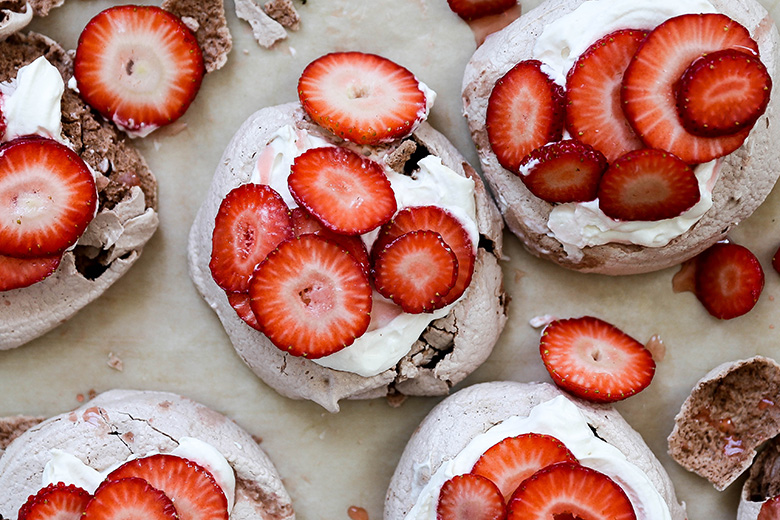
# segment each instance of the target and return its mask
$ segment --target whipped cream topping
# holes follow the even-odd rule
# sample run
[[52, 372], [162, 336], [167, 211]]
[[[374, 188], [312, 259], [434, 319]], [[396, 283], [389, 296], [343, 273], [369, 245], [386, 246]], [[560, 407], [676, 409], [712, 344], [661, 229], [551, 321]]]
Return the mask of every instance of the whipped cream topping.
[[[453, 476], [468, 473], [479, 458], [485, 451], [505, 438], [533, 432], [553, 436], [562, 442], [582, 464], [607, 475], [625, 491], [634, 508], [638, 520], [671, 520], [671, 514], [666, 503], [646, 474], [627, 459], [621, 451], [597, 437], [576, 405], [561, 395], [535, 406], [527, 417], [512, 416], [473, 438], [465, 448], [452, 459], [442, 463], [424, 487], [412, 488], [412, 493], [418, 493], [417, 501], [406, 516], [405, 520], [435, 520], [439, 491], [442, 485]], [[421, 482], [420, 474], [429, 473], [432, 463], [429, 459], [416, 465], [413, 482]]]
[[[51, 449], [51, 457], [44, 468], [42, 479], [42, 487], [60, 482], [77, 486], [92, 494], [111, 472], [126, 462], [135, 459], [157, 454], [159, 452], [152, 452], [141, 455], [133, 455], [124, 461], [120, 461], [101, 472], [89, 466], [73, 455], [58, 449]], [[236, 481], [233, 469], [223, 455], [212, 445], [201, 440], [189, 437], [183, 437], [178, 440], [178, 446], [169, 453], [192, 461], [209, 471], [226, 496], [228, 504], [228, 512], [232, 511], [235, 500]]]
[[64, 143], [61, 133], [61, 99], [64, 92], [64, 82], [58, 70], [42, 56], [31, 63], [20, 68], [15, 79], [0, 83], [0, 92], [3, 96], [2, 112], [6, 122], [6, 134], [3, 140], [8, 141], [21, 136], [34, 134], [54, 139]]
[[[684, 14], [717, 12], [715, 7], [706, 0], [625, 0], [618, 2], [611, 0], [588, 0], [573, 11], [547, 25], [537, 40], [533, 50], [533, 58], [542, 61], [544, 72], [560, 85], [565, 86], [567, 73], [579, 57], [591, 44], [609, 33], [622, 29], [635, 29], [650, 30], [670, 18]], [[719, 172], [719, 160], [694, 167], [700, 193], [700, 201], [678, 217], [656, 221], [617, 221], [604, 214], [598, 207], [598, 199], [588, 202], [556, 205], [549, 214], [547, 234], [559, 241], [570, 259], [577, 261], [583, 257], [582, 248], [610, 243], [623, 243], [651, 247], [662, 247], [689, 230], [712, 207], [712, 191]]]
[[[446, 315], [454, 304], [431, 313], [411, 314], [402, 312], [399, 308], [375, 292], [373, 298], [372, 322], [369, 330], [348, 347], [328, 356], [312, 360], [316, 363], [333, 369], [355, 373], [365, 377], [374, 376], [394, 366], [407, 352], [432, 321]], [[461, 222], [471, 238], [475, 253], [479, 235], [476, 220], [475, 186], [474, 181], [458, 174], [443, 164], [439, 158], [431, 155], [419, 161], [419, 170], [412, 176], [402, 175], [385, 166], [385, 173], [395, 193], [398, 209], [411, 206], [428, 205], [437, 205], [448, 211]], [[272, 136], [268, 144], [258, 155], [250, 182], [268, 184], [277, 191], [292, 209], [297, 206], [287, 186], [287, 181], [294, 158], [310, 148], [335, 145], [325, 139], [289, 125], [285, 125]], [[368, 250], [379, 232], [375, 230], [362, 236]]]

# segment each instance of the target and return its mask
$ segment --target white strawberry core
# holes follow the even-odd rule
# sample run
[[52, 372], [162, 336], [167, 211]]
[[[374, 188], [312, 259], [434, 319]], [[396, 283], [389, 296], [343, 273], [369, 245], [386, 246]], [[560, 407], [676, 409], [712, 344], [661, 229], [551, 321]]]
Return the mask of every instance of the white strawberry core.
[[51, 173], [32, 168], [26, 170], [18, 171], [3, 182], [3, 190], [0, 194], [0, 199], [5, 202], [5, 206], [9, 211], [8, 217], [18, 225], [19, 233], [25, 233], [35, 230], [48, 230], [52, 225], [52, 216], [67, 212], [69, 208], [61, 201], [69, 201], [71, 197], [69, 190], [65, 187], [56, 183], [52, 184], [48, 178]]
[[147, 97], [149, 93], [157, 92], [160, 98], [161, 85], [166, 78], [165, 65], [159, 58], [157, 54], [153, 49], [135, 46], [127, 46], [119, 51], [116, 74], [118, 85], [125, 88], [125, 92], [131, 94], [137, 93]]

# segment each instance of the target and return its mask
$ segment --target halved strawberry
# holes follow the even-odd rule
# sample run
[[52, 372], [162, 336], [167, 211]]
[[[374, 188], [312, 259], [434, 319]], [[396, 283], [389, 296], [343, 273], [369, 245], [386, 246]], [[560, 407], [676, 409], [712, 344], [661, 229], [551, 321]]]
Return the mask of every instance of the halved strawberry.
[[308, 150], [295, 158], [288, 180], [289, 190], [295, 200], [329, 229], [342, 234], [358, 235], [376, 228], [389, 220], [397, 209], [395, 194], [381, 166], [377, 163], [350, 150], [340, 147], [322, 147]]
[[518, 4], [517, 0], [447, 0], [450, 9], [463, 19], [467, 21], [501, 13]]
[[567, 462], [563, 462], [551, 465], [537, 472], [520, 486], [508, 505], [507, 520], [590, 519], [636, 520], [636, 514], [630, 501], [623, 489], [608, 476], [591, 468]]
[[475, 249], [469, 234], [457, 218], [449, 212], [437, 206], [415, 206], [402, 209], [386, 224], [382, 226], [371, 249], [372, 260], [387, 245], [400, 236], [411, 231], [424, 230], [434, 231], [439, 234], [456, 256], [458, 264], [458, 278], [454, 286], [441, 300], [444, 305], [448, 305], [458, 299], [463, 294], [470, 284], [473, 275], [475, 260]]
[[18, 257], [42, 257], [61, 253], [76, 242], [93, 218], [99, 203], [93, 175], [81, 158], [69, 148], [51, 139], [34, 139], [20, 138], [5, 144], [0, 150], [0, 254]]
[[291, 209], [291, 217], [294, 237], [298, 237], [306, 233], [310, 233], [319, 235], [339, 245], [349, 252], [361, 265], [368, 276], [370, 269], [370, 261], [366, 247], [363, 241], [359, 236], [339, 234], [325, 227], [316, 219], [304, 209], [301, 206]]
[[602, 178], [598, 188], [599, 207], [608, 216], [616, 220], [633, 221], [653, 221], [676, 217], [689, 209], [699, 201], [700, 193], [697, 179], [692, 168], [669, 152], [655, 149], [642, 149], [629, 152], [614, 161], [607, 169]]
[[314, 121], [341, 138], [358, 143], [372, 145], [397, 139], [410, 134], [422, 120], [426, 112], [426, 98], [416, 77], [407, 69], [381, 56], [357, 52], [335, 52], [323, 56], [313, 61], [305, 68], [298, 82], [298, 95], [304, 109]]
[[546, 368], [556, 385], [584, 399], [600, 402], [612, 402], [624, 399], [642, 390], [650, 384], [655, 372], [655, 363], [650, 352], [640, 343], [614, 326], [595, 317], [584, 317], [555, 320], [543, 329], [540, 344], [540, 354]]
[[120, 5], [106, 9], [90, 20], [79, 37], [74, 63], [74, 75], [82, 98], [105, 117], [128, 130], [144, 135], [158, 127], [173, 122], [185, 113], [199, 90], [204, 72], [203, 58], [195, 36], [176, 16], [158, 7], [152, 6]]
[[623, 110], [635, 131], [648, 147], [668, 150], [690, 164], [702, 163], [730, 153], [739, 148], [749, 133], [749, 129], [727, 136], [714, 138], [693, 135], [682, 126], [676, 107], [676, 86], [688, 66], [701, 55], [729, 48], [735, 48], [758, 55], [758, 47], [746, 28], [722, 14], [685, 14], [669, 19], [651, 31], [637, 51], [624, 74], [622, 94]]
[[35, 258], [18, 258], [2, 255], [0, 255], [0, 291], [6, 291], [26, 287], [43, 280], [53, 273], [59, 265], [61, 260], [61, 255], [52, 255], [47, 257]]
[[462, 474], [454, 477], [446, 481], [441, 487], [437, 504], [436, 515], [437, 520], [503, 520], [506, 516], [506, 509], [504, 501], [499, 490], [493, 482], [482, 476], [471, 474]]
[[458, 266], [457, 257], [443, 240], [440, 234], [433, 231], [411, 231], [398, 237], [378, 252], [372, 267], [372, 274], [375, 290], [398, 305], [406, 312], [411, 313], [430, 312], [443, 306], [442, 299], [452, 288], [457, 280]]
[[226, 195], [221, 204], [216, 218], [212, 239], [212, 252], [209, 266], [216, 283], [228, 292], [247, 292], [249, 284], [249, 280], [255, 267], [282, 241], [292, 237], [292, 227], [288, 207], [280, 195], [268, 185], [247, 183], [234, 189]]
[[158, 454], [135, 459], [125, 463], [107, 475], [107, 480], [116, 480], [133, 477], [141, 478], [155, 488], [164, 492], [174, 504], [180, 520], [228, 520], [227, 499], [224, 493], [209, 471], [196, 463], [184, 458], [168, 454]]
[[293, 355], [317, 358], [333, 353], [351, 344], [368, 329], [372, 302], [372, 290], [360, 264], [341, 247], [317, 235], [306, 234], [283, 242], [256, 268], [249, 285], [250, 303], [262, 331], [277, 347]]
[[61, 483], [51, 484], [38, 491], [35, 495], [31, 495], [18, 512], [18, 520], [80, 520], [91, 496], [85, 489], [72, 485]]
[[106, 480], [98, 487], [92, 499], [87, 505], [81, 520], [108, 520], [127, 519], [131, 518], [149, 520], [178, 520], [177, 511], [171, 499], [166, 496], [164, 492], [153, 487], [143, 479], [134, 477], [117, 480]]
[[537, 60], [526, 60], [517, 64], [496, 82], [489, 98], [485, 124], [490, 144], [500, 164], [509, 171], [516, 172], [523, 158], [534, 149], [552, 141], [560, 140], [564, 123], [564, 96], [563, 89], [541, 70], [541, 62]]
[[520, 484], [526, 479], [542, 468], [557, 462], [579, 462], [563, 443], [554, 437], [547, 435], [535, 433], [529, 433], [513, 437], [506, 438], [486, 450], [473, 466], [471, 473], [486, 477], [496, 484], [507, 502]]
[[766, 68], [756, 55], [733, 49], [727, 49], [710, 53], [695, 60], [686, 70], [681, 79], [677, 94], [677, 108], [684, 127], [693, 134], [704, 136], [719, 136], [732, 134], [747, 128], [752, 128], [756, 121], [765, 111], [769, 101], [772, 84], [772, 80]]
[[642, 142], [636, 135], [626, 119], [621, 106], [621, 86], [624, 72], [637, 49], [647, 35], [646, 31], [631, 29], [626, 29], [613, 32], [603, 37], [590, 46], [578, 59], [568, 72], [566, 84], [566, 128], [572, 136], [602, 152], [610, 162], [627, 152], [644, 146]]
[[599, 181], [607, 168], [607, 160], [601, 152], [577, 140], [563, 140], [547, 144], [530, 152], [519, 165], [519, 176], [531, 193], [544, 200], [551, 203], [582, 202], [596, 199]]
[[227, 292], [227, 298], [229, 303], [236, 312], [239, 317], [246, 323], [253, 328], [260, 331], [260, 327], [254, 314], [251, 309], [249, 294], [240, 292]]
[[718, 242], [703, 252], [696, 259], [695, 294], [710, 314], [719, 319], [731, 319], [747, 313], [755, 306], [763, 289], [764, 283], [764, 273], [759, 261], [753, 253], [743, 246], [728, 242]]
[[780, 495], [771, 498], [766, 501], [762, 504], [758, 515], [757, 520], [780, 520]]

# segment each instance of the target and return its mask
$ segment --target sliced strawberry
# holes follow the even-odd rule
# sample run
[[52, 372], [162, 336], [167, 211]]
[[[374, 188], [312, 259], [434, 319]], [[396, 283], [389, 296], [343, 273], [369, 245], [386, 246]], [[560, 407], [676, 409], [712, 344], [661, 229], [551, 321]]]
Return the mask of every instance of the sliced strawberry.
[[382, 167], [377, 163], [345, 148], [339, 147], [323, 147], [308, 150], [297, 157], [292, 166], [288, 181], [289, 190], [295, 200], [328, 228], [340, 234], [358, 235], [373, 230], [389, 220], [397, 209], [395, 195]]
[[557, 462], [579, 462], [576, 458], [562, 442], [552, 436], [534, 433], [530, 433], [504, 439], [484, 452], [472, 468], [471, 473], [486, 477], [496, 484], [507, 502], [520, 484], [526, 479], [542, 468]]
[[608, 216], [616, 220], [635, 221], [653, 221], [676, 217], [689, 209], [699, 201], [700, 193], [697, 179], [692, 168], [672, 154], [662, 150], [652, 149], [642, 149], [629, 152], [612, 163], [602, 177], [598, 190], [599, 207]]
[[642, 390], [650, 384], [655, 372], [655, 363], [650, 352], [640, 343], [609, 323], [593, 317], [587, 316], [553, 321], [543, 331], [540, 343], [540, 353], [546, 368], [553, 380], [559, 387], [587, 400], [599, 402], [612, 402], [624, 399]]
[[625, 70], [638, 47], [647, 35], [646, 31], [631, 29], [624, 29], [608, 34], [591, 45], [578, 59], [568, 73], [566, 84], [566, 128], [572, 136], [602, 152], [610, 162], [629, 151], [643, 147], [643, 143], [636, 135], [623, 114], [620, 97], [622, 80]]
[[676, 108], [676, 86], [688, 66], [701, 55], [729, 48], [735, 48], [758, 55], [758, 47], [745, 27], [723, 15], [711, 14], [689, 14], [671, 18], [654, 29], [640, 46], [625, 72], [623, 81], [622, 98], [624, 113], [639, 137], [651, 148], [658, 148], [670, 151], [689, 164], [703, 163], [728, 154], [739, 148], [749, 132], [749, 128], [732, 135], [714, 138], [695, 136], [683, 127]]
[[314, 121], [341, 138], [358, 143], [372, 145], [398, 139], [411, 133], [422, 120], [426, 113], [426, 98], [416, 77], [407, 69], [381, 56], [356, 52], [337, 52], [324, 55], [310, 63], [304, 70], [298, 82], [298, 95], [304, 109]]
[[375, 289], [382, 295], [401, 306], [404, 311], [410, 313], [430, 312], [444, 306], [442, 299], [452, 288], [457, 280], [458, 266], [457, 257], [443, 240], [440, 234], [433, 231], [411, 231], [398, 237], [378, 252], [372, 268], [372, 275]]
[[394, 216], [392, 220], [382, 227], [371, 249], [371, 255], [374, 260], [378, 253], [391, 242], [400, 236], [411, 231], [424, 230], [434, 231], [439, 234], [456, 256], [458, 264], [458, 277], [454, 287], [442, 298], [441, 303], [446, 306], [457, 300], [467, 289], [473, 276], [475, 260], [475, 249], [472, 241], [467, 231], [455, 216], [438, 206], [416, 206], [402, 209]]
[[780, 495], [771, 498], [766, 501], [762, 504], [758, 515], [757, 520], [780, 520]]
[[81, 520], [115, 520], [119, 519], [174, 520], [178, 519], [177, 511], [171, 499], [166, 496], [164, 492], [153, 487], [143, 479], [134, 477], [117, 480], [106, 480], [98, 487], [92, 499], [87, 505]]
[[506, 509], [504, 501], [499, 490], [493, 482], [482, 476], [471, 474], [463, 474], [452, 478], [445, 482], [441, 487], [437, 504], [436, 515], [437, 520], [503, 520], [506, 516]]
[[259, 263], [282, 241], [292, 237], [292, 226], [288, 208], [281, 196], [268, 185], [247, 183], [234, 189], [226, 195], [221, 204], [216, 218], [212, 239], [212, 253], [209, 267], [216, 283], [225, 290], [231, 292], [247, 292], [249, 284], [249, 280], [255, 267]]
[[160, 8], [153, 6], [122, 5], [106, 9], [90, 20], [79, 37], [74, 63], [74, 75], [82, 98], [105, 117], [128, 130], [144, 135], [158, 127], [172, 122], [184, 114], [199, 90], [204, 72], [203, 58], [195, 36], [178, 17]]
[[0, 142], [2, 142], [5, 136], [6, 131], [7, 127], [7, 121], [5, 117], [3, 112], [4, 106], [4, 96], [0, 92]]
[[763, 289], [764, 283], [764, 273], [759, 261], [753, 253], [746, 248], [735, 243], [721, 242], [713, 245], [698, 256], [696, 260], [695, 287], [695, 294], [710, 314], [719, 319], [731, 319], [747, 313], [755, 306]]
[[544, 200], [551, 203], [582, 202], [596, 199], [599, 181], [607, 168], [607, 160], [601, 152], [577, 140], [563, 140], [547, 144], [530, 152], [521, 163], [519, 167], [519, 176], [531, 193]]
[[54, 255], [46, 257], [36, 258], [17, 258], [8, 256], [0, 255], [0, 291], [6, 291], [26, 287], [43, 280], [52, 274], [59, 266], [61, 259], [61, 255]]
[[534, 149], [552, 141], [560, 140], [564, 123], [564, 96], [563, 89], [541, 70], [541, 62], [536, 60], [526, 60], [517, 64], [500, 79], [496, 83], [489, 98], [486, 116], [486, 128], [490, 144], [500, 164], [509, 171], [517, 172], [522, 159]]
[[155, 488], [164, 492], [173, 502], [180, 520], [228, 520], [227, 500], [224, 493], [210, 472], [196, 463], [184, 458], [168, 454], [157, 454], [128, 461], [109, 474], [107, 480], [116, 480], [133, 477], [142, 478]]
[[771, 262], [774, 269], [779, 275], [780, 273], [780, 246], [776, 251], [772, 258]]
[[677, 108], [685, 129], [694, 134], [704, 136], [719, 136], [732, 134], [753, 126], [758, 118], [764, 113], [769, 101], [772, 84], [772, 80], [766, 68], [756, 55], [733, 49], [726, 49], [721, 51], [710, 53], [695, 60], [684, 73], [679, 85], [677, 95]]
[[283, 242], [257, 267], [250, 281], [249, 291], [252, 309], [264, 334], [279, 348], [293, 355], [317, 358], [333, 353], [351, 344], [368, 329], [372, 302], [372, 291], [367, 278], [359, 263], [341, 247], [317, 235], [306, 234]]
[[17, 520], [79, 520], [92, 496], [85, 490], [73, 485], [66, 485], [62, 482], [55, 484], [51, 484], [38, 491], [35, 495], [31, 495], [19, 511]]
[[623, 489], [608, 476], [593, 469], [577, 464], [563, 462], [551, 465], [537, 472], [520, 486], [508, 505], [507, 520], [590, 519], [636, 520], [636, 515], [629, 499]]
[[368, 276], [370, 269], [370, 261], [366, 247], [363, 241], [359, 236], [351, 235], [345, 235], [334, 232], [325, 227], [303, 208], [299, 206], [291, 210], [291, 216], [294, 236], [298, 237], [306, 233], [310, 233], [319, 235], [339, 245], [349, 252], [360, 263], [365, 272]]
[[0, 148], [0, 254], [18, 257], [42, 257], [61, 253], [76, 242], [93, 218], [98, 205], [97, 193], [92, 173], [78, 155], [67, 147], [51, 139], [31, 139], [21, 138], [10, 142]]
[[239, 317], [246, 323], [253, 328], [260, 331], [260, 327], [254, 314], [251, 309], [249, 293], [231, 292], [227, 292], [227, 298], [229, 303], [236, 312]]
[[501, 13], [512, 7], [517, 5], [517, 0], [447, 0], [450, 9], [463, 19], [468, 21], [487, 16]]

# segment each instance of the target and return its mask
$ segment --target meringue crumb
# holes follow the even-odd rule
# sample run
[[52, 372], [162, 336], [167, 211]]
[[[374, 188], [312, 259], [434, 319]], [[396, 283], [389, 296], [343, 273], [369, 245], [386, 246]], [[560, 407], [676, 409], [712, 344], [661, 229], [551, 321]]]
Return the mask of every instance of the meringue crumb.
[[114, 353], [109, 351], [107, 365], [111, 368], [121, 372], [123, 371], [123, 360]]

